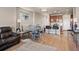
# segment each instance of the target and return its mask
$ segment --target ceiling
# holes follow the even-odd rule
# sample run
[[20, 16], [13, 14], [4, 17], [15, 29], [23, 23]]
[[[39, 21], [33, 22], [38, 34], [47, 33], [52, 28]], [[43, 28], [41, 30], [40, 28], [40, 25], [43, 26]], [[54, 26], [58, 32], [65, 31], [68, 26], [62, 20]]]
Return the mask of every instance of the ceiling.
[[48, 13], [52, 15], [57, 14], [72, 14], [73, 12], [73, 7], [27, 7], [31, 9], [29, 10], [35, 11], [33, 12], [44, 13]]

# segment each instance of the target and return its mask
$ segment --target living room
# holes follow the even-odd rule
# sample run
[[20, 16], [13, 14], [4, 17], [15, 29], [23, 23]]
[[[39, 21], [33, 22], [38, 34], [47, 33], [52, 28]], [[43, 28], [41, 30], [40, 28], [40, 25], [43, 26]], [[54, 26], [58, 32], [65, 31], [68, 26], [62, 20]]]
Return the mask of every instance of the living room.
[[[0, 20], [1, 18], [0, 22], [0, 26], [2, 30], [1, 30], [2, 32], [3, 30], [4, 32], [3, 33], [1, 32], [0, 32], [1, 34], [0, 33], [1, 38], [0, 36], [1, 42], [5, 43], [4, 42], [6, 37], [7, 38], [5, 34], [4, 36], [4, 33], [6, 31], [7, 29], [4, 31], [4, 30], [3, 28], [4, 27], [10, 27], [12, 28], [8, 28], [8, 29], [11, 29], [7, 31], [11, 31], [14, 32], [15, 35], [18, 34], [19, 41], [18, 39], [14, 41], [16, 41], [20, 44], [14, 45], [16, 44], [11, 44], [15, 46], [13, 46], [5, 50], [14, 51], [30, 51], [28, 50], [33, 51], [33, 50], [36, 51], [41, 51], [39, 50], [44, 51], [42, 50], [47, 51], [60, 51], [64, 50], [64, 51], [68, 50], [69, 51], [78, 50], [78, 39], [73, 39], [75, 35], [75, 34], [72, 33], [72, 30], [75, 29], [75, 30], [79, 28], [78, 20], [79, 8], [77, 7], [0, 7], [0, 17], [1, 15]], [[41, 33], [37, 33], [33, 32], [36, 31], [36, 28], [40, 30], [38, 31]], [[77, 28], [75, 27], [74, 26], [76, 22], [77, 24]], [[1, 44], [2, 49], [1, 47], [1, 50], [4, 50]], [[11, 41], [10, 44], [12, 43]], [[54, 25], [56, 26], [53, 26]], [[26, 43], [28, 44], [25, 44]]]

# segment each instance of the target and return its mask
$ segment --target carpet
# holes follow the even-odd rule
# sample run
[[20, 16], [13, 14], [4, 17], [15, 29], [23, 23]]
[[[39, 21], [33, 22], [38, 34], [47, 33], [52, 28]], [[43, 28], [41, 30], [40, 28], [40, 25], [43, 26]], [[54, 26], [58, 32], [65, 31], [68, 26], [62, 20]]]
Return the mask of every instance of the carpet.
[[55, 51], [58, 50], [54, 47], [53, 47], [46, 45], [41, 44], [33, 41], [29, 39], [26, 39], [23, 44], [23, 45], [15, 49], [15, 51]]

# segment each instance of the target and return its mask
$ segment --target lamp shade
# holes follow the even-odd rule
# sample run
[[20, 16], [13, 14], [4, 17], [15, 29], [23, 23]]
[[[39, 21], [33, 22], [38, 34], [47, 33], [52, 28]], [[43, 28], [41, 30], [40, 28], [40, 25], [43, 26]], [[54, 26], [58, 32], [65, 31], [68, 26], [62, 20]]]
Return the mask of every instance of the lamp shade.
[[20, 23], [21, 23], [21, 19], [18, 19], [17, 22]]

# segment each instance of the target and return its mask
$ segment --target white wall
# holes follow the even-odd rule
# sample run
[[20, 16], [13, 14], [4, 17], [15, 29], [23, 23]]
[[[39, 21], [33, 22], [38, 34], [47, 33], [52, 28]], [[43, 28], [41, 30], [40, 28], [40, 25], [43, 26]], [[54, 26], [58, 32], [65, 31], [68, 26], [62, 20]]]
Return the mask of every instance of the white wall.
[[[20, 8], [19, 8], [17, 12], [18, 14], [16, 15], [20, 15], [21, 11], [22, 12], [29, 15], [29, 18], [26, 20], [21, 19], [22, 21], [21, 22], [22, 27], [23, 25], [23, 30], [26, 31], [27, 30], [29, 25], [33, 25], [34, 20], [33, 16], [33, 12], [26, 9]], [[17, 17], [18, 20], [20, 17]]]
[[67, 30], [70, 29], [70, 15], [63, 15], [63, 30]]
[[75, 16], [77, 17], [78, 20], [79, 18], [79, 7], [76, 7], [76, 8], [75, 14], [76, 12]]
[[49, 14], [43, 14], [42, 22], [42, 26], [50, 25], [49, 18]]
[[42, 27], [46, 27], [44, 26], [49, 25], [49, 14], [36, 13], [35, 14], [35, 24], [38, 24]]
[[42, 26], [42, 14], [38, 13], [35, 12], [35, 25], [40, 24], [38, 25]]
[[73, 10], [73, 17], [75, 17], [72, 19], [76, 20], [74, 19], [75, 18], [78, 18], [77, 19], [78, 24], [77, 22], [78, 25], [78, 30], [79, 28], [79, 7], [74, 7]]
[[73, 10], [73, 18], [76, 18], [76, 7], [74, 7]]
[[16, 24], [16, 8], [14, 7], [0, 7], [0, 27], [5, 26], [10, 26], [14, 29], [12, 30], [15, 30]]

